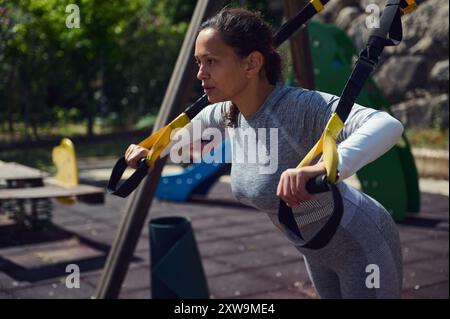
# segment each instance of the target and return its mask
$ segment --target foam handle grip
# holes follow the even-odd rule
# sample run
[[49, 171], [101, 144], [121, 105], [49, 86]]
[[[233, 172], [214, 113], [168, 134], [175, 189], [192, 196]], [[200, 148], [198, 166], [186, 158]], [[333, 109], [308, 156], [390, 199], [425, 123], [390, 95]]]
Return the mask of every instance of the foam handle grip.
[[330, 188], [326, 179], [326, 175], [320, 175], [313, 178], [312, 178], [307, 182], [306, 187], [307, 191], [312, 194], [321, 193], [326, 192], [330, 190]]

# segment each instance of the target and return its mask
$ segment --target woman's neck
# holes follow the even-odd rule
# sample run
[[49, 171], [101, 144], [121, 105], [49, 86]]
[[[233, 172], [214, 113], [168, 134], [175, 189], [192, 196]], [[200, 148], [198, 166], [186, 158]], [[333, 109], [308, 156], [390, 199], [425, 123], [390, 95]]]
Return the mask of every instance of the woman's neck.
[[270, 84], [268, 81], [256, 82], [250, 82], [248, 86], [244, 89], [242, 94], [231, 101], [237, 106], [237, 107], [242, 115], [248, 117], [256, 114], [267, 98], [273, 90], [275, 86]]

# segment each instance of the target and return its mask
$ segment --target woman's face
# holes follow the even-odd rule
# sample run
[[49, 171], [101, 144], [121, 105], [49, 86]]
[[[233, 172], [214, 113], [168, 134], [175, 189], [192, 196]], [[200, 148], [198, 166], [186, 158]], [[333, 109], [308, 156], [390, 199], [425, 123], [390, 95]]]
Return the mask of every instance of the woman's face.
[[220, 37], [218, 32], [213, 29], [209, 28], [201, 31], [196, 40], [195, 53], [195, 58], [199, 68], [197, 77], [202, 83], [204, 90], [207, 95], [210, 102], [214, 103], [226, 101], [232, 101], [239, 97], [244, 91], [249, 81], [246, 62], [237, 55], [232, 47], [226, 45]]

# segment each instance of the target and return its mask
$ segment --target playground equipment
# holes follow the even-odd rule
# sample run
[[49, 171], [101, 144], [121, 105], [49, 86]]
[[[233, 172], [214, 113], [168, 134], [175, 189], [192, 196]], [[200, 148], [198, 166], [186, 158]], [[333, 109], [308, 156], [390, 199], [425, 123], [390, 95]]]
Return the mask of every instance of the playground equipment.
[[10, 217], [30, 228], [35, 229], [41, 228], [49, 223], [51, 219], [53, 204], [51, 200], [53, 198], [63, 204], [73, 204], [78, 201], [90, 204], [102, 204], [104, 201], [104, 189], [88, 185], [79, 184], [75, 150], [73, 143], [69, 139], [64, 138], [59, 146], [55, 147], [52, 152], [52, 158], [57, 170], [56, 177], [44, 179], [49, 175], [39, 170], [16, 163], [10, 163], [0, 162], [0, 180], [5, 180], [8, 188], [0, 189], [0, 202], [2, 211], [6, 212]]
[[[163, 175], [156, 191], [155, 196], [159, 199], [171, 201], [184, 202], [188, 200], [193, 195], [206, 195], [214, 183], [223, 175], [229, 172], [231, 165], [226, 163], [231, 162], [229, 157], [224, 156], [224, 160], [220, 163], [213, 163], [207, 158], [210, 158], [211, 154], [204, 154], [202, 158], [205, 159], [200, 163], [190, 165], [181, 172]], [[227, 155], [231, 154], [229, 140], [227, 139], [217, 147], [221, 149], [221, 154]]]

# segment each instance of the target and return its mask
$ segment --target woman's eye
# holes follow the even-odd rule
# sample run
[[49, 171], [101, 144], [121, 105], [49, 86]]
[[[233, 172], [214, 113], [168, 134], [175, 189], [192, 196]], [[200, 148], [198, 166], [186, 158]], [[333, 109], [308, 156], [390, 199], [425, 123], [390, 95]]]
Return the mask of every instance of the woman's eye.
[[[216, 62], [214, 59], [207, 59], [204, 61], [205, 65], [211, 66], [212, 65]], [[196, 65], [199, 67], [201, 67], [202, 63], [200, 60], [195, 60]]]

